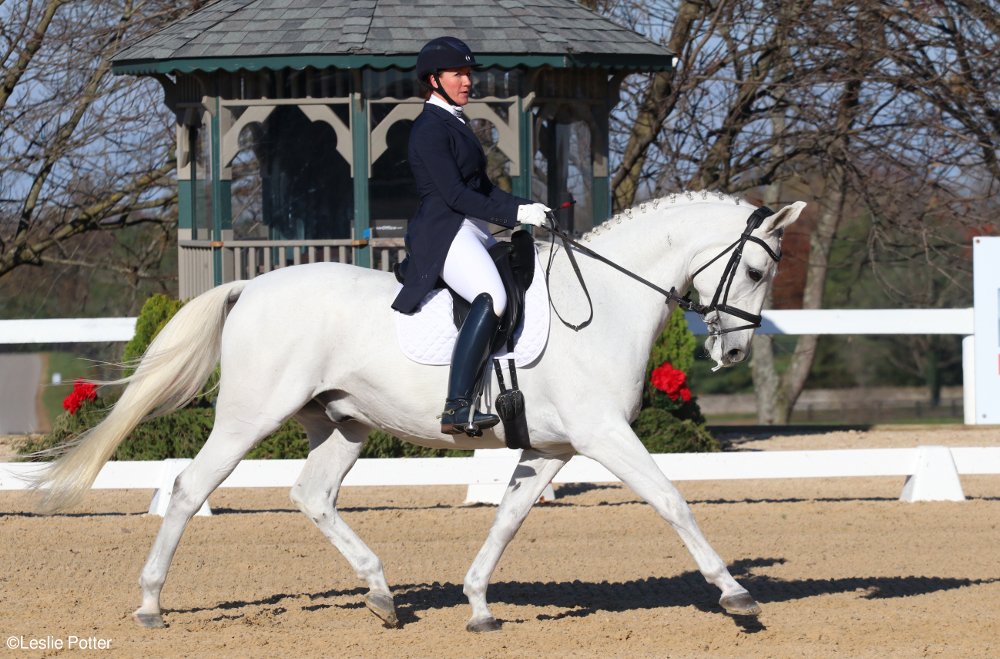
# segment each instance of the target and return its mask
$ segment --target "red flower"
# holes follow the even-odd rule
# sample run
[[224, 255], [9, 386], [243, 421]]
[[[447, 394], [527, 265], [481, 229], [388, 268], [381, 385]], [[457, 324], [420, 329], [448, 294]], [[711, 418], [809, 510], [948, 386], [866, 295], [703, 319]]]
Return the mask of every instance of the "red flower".
[[63, 401], [62, 405], [71, 415], [75, 414], [84, 402], [96, 400], [97, 394], [96, 395], [97, 387], [95, 384], [82, 380], [76, 380], [72, 391]]
[[686, 384], [686, 374], [682, 371], [674, 368], [667, 362], [665, 362], [652, 371], [650, 382], [657, 389], [661, 391], [674, 401], [680, 401], [687, 402], [691, 400], [691, 394], [690, 390]]

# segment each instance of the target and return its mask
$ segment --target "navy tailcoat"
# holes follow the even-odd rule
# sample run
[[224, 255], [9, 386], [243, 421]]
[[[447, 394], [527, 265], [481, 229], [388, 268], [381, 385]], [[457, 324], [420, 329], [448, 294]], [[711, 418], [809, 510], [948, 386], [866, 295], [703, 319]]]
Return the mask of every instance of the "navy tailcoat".
[[491, 183], [486, 175], [486, 158], [479, 140], [467, 125], [444, 109], [431, 104], [427, 104], [412, 126], [408, 148], [408, 157], [420, 199], [420, 206], [409, 223], [406, 237], [409, 259], [403, 287], [392, 304], [392, 308], [404, 313], [412, 313], [435, 285], [442, 271], [451, 243], [466, 217], [482, 219], [507, 228], [515, 228], [518, 206], [533, 202], [508, 194]]

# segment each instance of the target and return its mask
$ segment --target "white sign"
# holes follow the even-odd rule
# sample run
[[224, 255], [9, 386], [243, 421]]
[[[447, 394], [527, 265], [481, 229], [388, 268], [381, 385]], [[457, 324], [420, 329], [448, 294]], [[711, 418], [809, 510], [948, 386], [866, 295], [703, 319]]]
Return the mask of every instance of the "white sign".
[[978, 237], [973, 240], [974, 280], [975, 424], [1000, 424], [1000, 237]]

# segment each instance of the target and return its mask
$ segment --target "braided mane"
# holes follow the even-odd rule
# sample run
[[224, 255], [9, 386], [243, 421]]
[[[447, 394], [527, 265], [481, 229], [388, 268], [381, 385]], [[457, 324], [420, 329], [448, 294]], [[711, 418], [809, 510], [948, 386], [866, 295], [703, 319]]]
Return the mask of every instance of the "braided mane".
[[611, 230], [625, 221], [642, 216], [664, 204], [685, 205], [707, 202], [730, 202], [736, 205], [740, 205], [746, 202], [740, 198], [720, 192], [703, 191], [694, 192], [690, 191], [671, 194], [667, 196], [640, 203], [638, 207], [634, 207], [617, 214], [608, 220], [596, 226], [582, 236], [580, 240], [586, 242], [596, 236]]

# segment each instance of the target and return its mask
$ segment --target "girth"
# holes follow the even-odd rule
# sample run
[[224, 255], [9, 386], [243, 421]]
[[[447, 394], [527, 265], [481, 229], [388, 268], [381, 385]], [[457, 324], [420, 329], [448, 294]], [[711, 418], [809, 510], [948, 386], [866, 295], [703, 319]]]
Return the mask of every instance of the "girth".
[[[525, 295], [534, 278], [535, 260], [535, 250], [533, 237], [526, 230], [513, 231], [510, 241], [501, 241], [492, 246], [489, 251], [505, 288], [508, 300], [507, 307], [491, 346], [491, 352], [495, 352], [505, 345], [512, 347], [512, 337], [521, 326], [524, 319]], [[460, 329], [471, 309], [471, 304], [448, 287], [443, 280], [438, 279], [434, 289], [447, 288], [452, 295], [454, 321], [456, 329]], [[408, 257], [394, 267], [395, 276], [400, 283], [404, 283]]]

